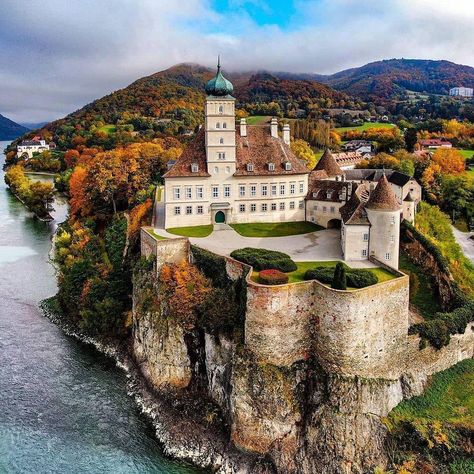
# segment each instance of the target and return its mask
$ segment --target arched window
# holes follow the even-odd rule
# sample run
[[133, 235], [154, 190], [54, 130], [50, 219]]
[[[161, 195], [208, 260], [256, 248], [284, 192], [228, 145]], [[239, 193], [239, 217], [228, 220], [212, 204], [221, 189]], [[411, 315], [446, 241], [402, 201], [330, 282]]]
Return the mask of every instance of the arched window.
[[219, 129], [220, 128], [220, 124], [218, 121], [216, 124], [216, 128]]
[[221, 115], [224, 111], [224, 109], [222, 105], [220, 106], [219, 107], [219, 112]]
[[226, 129], [227, 128], [227, 124], [224, 122], [223, 124], [223, 128]]
[[224, 139], [222, 138], [220, 138], [219, 142], [220, 144], [224, 144]]

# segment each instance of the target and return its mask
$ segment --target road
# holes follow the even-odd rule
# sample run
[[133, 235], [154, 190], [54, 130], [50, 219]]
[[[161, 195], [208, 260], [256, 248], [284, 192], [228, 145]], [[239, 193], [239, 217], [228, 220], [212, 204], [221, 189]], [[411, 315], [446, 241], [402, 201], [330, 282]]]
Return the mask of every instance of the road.
[[456, 240], [458, 242], [467, 258], [469, 258], [474, 265], [474, 240], [470, 237], [474, 236], [474, 232], [466, 233], [460, 231], [453, 226], [452, 225], [452, 229]]

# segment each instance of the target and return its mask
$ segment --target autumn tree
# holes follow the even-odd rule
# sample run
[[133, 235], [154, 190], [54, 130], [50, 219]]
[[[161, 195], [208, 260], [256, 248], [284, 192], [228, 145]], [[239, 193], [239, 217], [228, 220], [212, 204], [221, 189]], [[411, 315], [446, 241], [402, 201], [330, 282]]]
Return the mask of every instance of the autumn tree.
[[316, 164], [316, 157], [313, 151], [307, 142], [301, 139], [297, 139], [292, 141], [290, 145], [292, 151], [297, 157], [305, 162], [308, 169], [312, 170]]

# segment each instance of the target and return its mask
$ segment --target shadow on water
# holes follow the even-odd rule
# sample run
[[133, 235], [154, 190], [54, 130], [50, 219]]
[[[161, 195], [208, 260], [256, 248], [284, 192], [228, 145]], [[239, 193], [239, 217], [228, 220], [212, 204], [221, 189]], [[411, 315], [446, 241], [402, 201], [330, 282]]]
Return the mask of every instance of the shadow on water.
[[[55, 293], [56, 287], [53, 270], [48, 261], [48, 254], [56, 224], [40, 222], [32, 217], [6, 188], [0, 172], [0, 354], [0, 473], [158, 473], [181, 474], [199, 472], [192, 467], [166, 459], [153, 436], [153, 429], [141, 415], [132, 399], [127, 396], [126, 378], [110, 359], [66, 336], [39, 312], [38, 305], [40, 300]], [[57, 215], [65, 215], [66, 208], [58, 206]], [[6, 146], [6, 142], [0, 142], [1, 150]]]

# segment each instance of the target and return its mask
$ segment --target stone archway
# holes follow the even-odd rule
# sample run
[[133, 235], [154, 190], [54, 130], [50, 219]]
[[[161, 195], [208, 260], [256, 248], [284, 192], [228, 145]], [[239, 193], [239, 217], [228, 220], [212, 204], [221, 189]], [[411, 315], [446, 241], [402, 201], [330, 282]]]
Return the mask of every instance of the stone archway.
[[340, 229], [341, 227], [341, 220], [339, 219], [332, 219], [328, 221], [327, 226], [328, 229]]
[[225, 223], [226, 219], [225, 213], [222, 211], [217, 211], [215, 215], [215, 223], [217, 224], [221, 224]]

